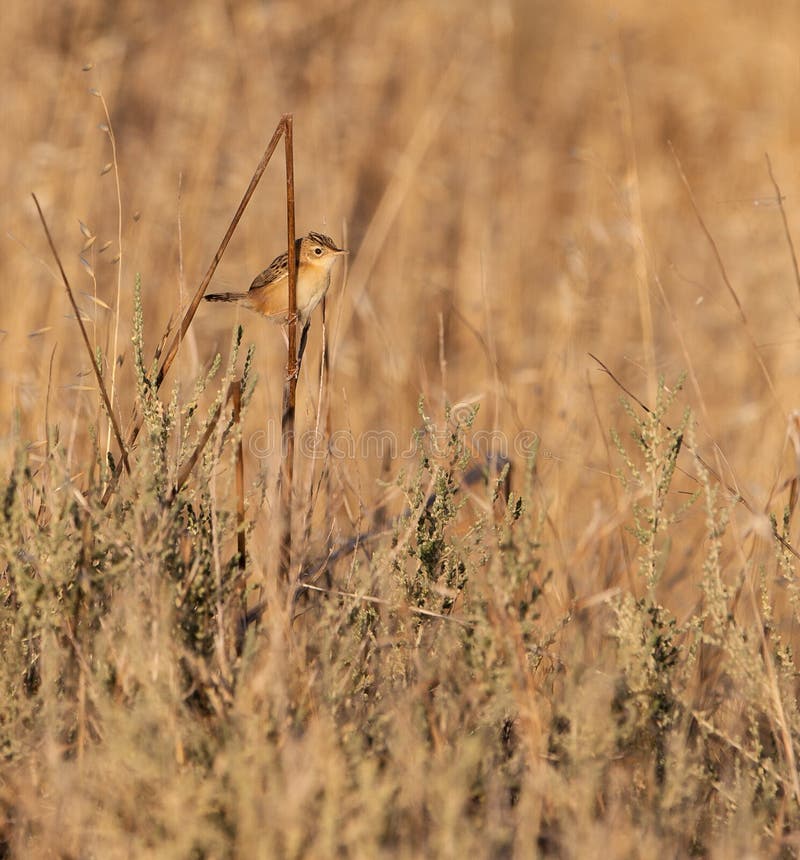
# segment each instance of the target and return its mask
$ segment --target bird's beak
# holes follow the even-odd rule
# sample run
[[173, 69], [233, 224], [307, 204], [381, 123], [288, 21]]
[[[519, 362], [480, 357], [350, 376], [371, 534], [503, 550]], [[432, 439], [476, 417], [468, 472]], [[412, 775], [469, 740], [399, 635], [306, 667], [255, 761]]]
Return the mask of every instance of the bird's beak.
[[340, 249], [336, 252], [338, 256], [339, 255], [347, 255], [350, 253], [349, 250], [345, 249]]

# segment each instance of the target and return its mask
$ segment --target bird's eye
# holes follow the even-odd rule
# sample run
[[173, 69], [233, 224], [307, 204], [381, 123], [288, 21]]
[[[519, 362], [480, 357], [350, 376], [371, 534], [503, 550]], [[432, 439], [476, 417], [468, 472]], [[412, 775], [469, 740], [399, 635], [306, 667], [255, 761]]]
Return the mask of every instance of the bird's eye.
[[321, 247], [317, 246], [316, 248], [315, 246], [314, 252], [317, 256], [321, 256], [323, 254], [323, 250]]

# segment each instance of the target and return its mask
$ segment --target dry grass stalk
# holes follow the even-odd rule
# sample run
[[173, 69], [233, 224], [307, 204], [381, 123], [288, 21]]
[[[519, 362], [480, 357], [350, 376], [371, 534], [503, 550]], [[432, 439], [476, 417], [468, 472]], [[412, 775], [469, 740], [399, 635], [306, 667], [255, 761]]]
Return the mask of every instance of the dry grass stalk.
[[770, 180], [772, 182], [775, 192], [775, 198], [780, 211], [782, 224], [792, 263], [795, 283], [800, 294], [800, 265], [799, 265], [784, 204], [785, 199], [773, 171], [771, 160], [768, 153], [765, 153], [765, 159]]
[[56, 262], [81, 332], [82, 338], [85, 345], [100, 393], [120, 451], [120, 463], [130, 475], [130, 467], [126, 448], [108, 393], [89, 340], [81, 313], [76, 302], [68, 279], [55, 246], [44, 215], [36, 195], [32, 194], [35, 205], [51, 251]]
[[234, 401], [234, 411], [238, 421], [237, 392], [240, 398], [241, 382], [237, 380], [230, 383], [224, 397], [216, 406], [209, 419], [206, 427], [200, 439], [191, 454], [182, 466], [170, 496], [170, 501], [174, 499], [185, 485], [208, 442], [217, 427], [219, 419], [225, 406], [232, 400]]
[[246, 564], [245, 504], [244, 499], [244, 456], [242, 440], [241, 415], [241, 409], [242, 387], [241, 380], [237, 380], [232, 383], [233, 422], [238, 432], [238, 438], [236, 444], [236, 502], [238, 563], [240, 570], [244, 571]]
[[[286, 174], [286, 199], [289, 289], [287, 358], [281, 421], [281, 456], [282, 528], [280, 540], [280, 573], [285, 582], [289, 582], [292, 559], [293, 485], [295, 440], [295, 412], [297, 379], [299, 372], [297, 333], [297, 264], [295, 238], [295, 204], [293, 154], [293, 120], [291, 114], [283, 116]], [[304, 341], [305, 329], [300, 339]]]

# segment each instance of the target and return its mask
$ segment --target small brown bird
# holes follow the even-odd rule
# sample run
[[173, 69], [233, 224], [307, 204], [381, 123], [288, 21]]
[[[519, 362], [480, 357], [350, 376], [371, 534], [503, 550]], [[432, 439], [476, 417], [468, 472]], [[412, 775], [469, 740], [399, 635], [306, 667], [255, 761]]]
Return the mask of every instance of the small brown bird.
[[[296, 240], [297, 278], [297, 310], [299, 327], [304, 326], [330, 286], [332, 268], [339, 256], [347, 254], [347, 250], [338, 248], [330, 237], [316, 232], [311, 232], [306, 236]], [[233, 292], [205, 295], [205, 301], [237, 302], [275, 322], [285, 325], [288, 321], [288, 253], [283, 253], [274, 259], [270, 265], [255, 278], [247, 292]]]

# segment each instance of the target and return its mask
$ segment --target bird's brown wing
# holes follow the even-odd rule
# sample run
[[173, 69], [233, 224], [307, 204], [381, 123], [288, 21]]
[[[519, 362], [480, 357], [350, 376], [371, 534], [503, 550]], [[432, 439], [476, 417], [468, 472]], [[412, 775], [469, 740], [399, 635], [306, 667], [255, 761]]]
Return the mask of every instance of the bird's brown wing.
[[[248, 294], [251, 307], [261, 314], [269, 317], [286, 318], [288, 314], [288, 253], [284, 252], [276, 257], [266, 269], [256, 276], [251, 285]], [[302, 239], [298, 238], [296, 242], [296, 259], [299, 266]]]
[[288, 255], [285, 253], [275, 258], [270, 265], [255, 278], [250, 286], [250, 290], [260, 289], [279, 279], [287, 273], [288, 269]]
[[248, 292], [249, 301], [252, 308], [258, 312], [268, 317], [286, 317], [288, 309], [288, 275], [286, 269], [286, 254], [277, 258], [271, 265], [257, 276], [252, 283]]

